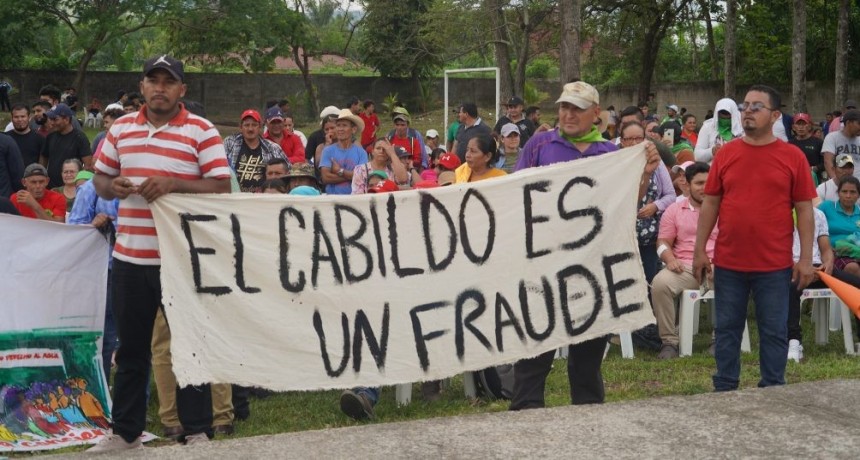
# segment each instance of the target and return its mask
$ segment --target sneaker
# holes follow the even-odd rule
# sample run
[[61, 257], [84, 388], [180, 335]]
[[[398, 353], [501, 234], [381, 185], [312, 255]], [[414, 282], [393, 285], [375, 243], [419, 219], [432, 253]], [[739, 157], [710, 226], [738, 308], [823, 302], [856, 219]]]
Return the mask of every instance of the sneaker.
[[677, 346], [669, 344], [663, 344], [660, 352], [657, 357], [662, 360], [678, 358], [679, 356], [679, 352]]
[[791, 339], [789, 342], [787, 357], [788, 360], [794, 361], [799, 363], [803, 358], [803, 348], [799, 340]]
[[350, 390], [347, 390], [342, 393], [340, 400], [340, 405], [342, 412], [355, 420], [360, 420], [371, 419], [374, 417], [373, 410], [373, 406], [365, 395], [361, 393], [357, 393]]
[[133, 442], [126, 442], [120, 435], [114, 434], [109, 434], [103, 438], [94, 446], [86, 451], [92, 453], [111, 452], [138, 449], [142, 449], [143, 447], [140, 438], [136, 438]]
[[196, 433], [196, 434], [185, 436], [185, 445], [204, 444], [209, 443], [210, 439], [206, 433]]

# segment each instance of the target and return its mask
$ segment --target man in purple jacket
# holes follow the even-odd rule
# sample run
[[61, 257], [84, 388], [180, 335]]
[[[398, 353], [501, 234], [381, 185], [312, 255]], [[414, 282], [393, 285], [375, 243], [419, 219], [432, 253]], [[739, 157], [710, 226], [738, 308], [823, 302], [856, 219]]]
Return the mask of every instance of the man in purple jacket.
[[[515, 170], [547, 165], [613, 152], [618, 149], [614, 143], [605, 140], [595, 126], [600, 114], [599, 95], [594, 87], [582, 81], [576, 81], [565, 85], [558, 101], [558, 127], [550, 131], [535, 134], [526, 144], [515, 166]], [[601, 337], [569, 346], [568, 371], [572, 404], [584, 404], [603, 403], [605, 395], [601, 366], [607, 338]], [[517, 410], [544, 407], [544, 389], [547, 375], [551, 369], [555, 350], [517, 362], [514, 366], [514, 376], [515, 380], [510, 410]], [[646, 147], [647, 161], [642, 176], [643, 183], [647, 182], [660, 163], [660, 157], [653, 143], [648, 142]]]

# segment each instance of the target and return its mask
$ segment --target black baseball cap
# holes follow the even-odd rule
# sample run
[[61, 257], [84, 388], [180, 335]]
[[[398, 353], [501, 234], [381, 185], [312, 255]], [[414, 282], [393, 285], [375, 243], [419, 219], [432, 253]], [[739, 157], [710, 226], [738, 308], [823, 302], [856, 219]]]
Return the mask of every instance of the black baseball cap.
[[508, 101], [506, 105], [511, 106], [524, 105], [524, 100], [521, 98], [517, 96], [512, 96]]
[[180, 81], [184, 81], [184, 67], [182, 62], [177, 60], [170, 56], [165, 54], [151, 58], [145, 62], [142, 75], [147, 76], [153, 71], [157, 69], [162, 69], [167, 71], [176, 79]]

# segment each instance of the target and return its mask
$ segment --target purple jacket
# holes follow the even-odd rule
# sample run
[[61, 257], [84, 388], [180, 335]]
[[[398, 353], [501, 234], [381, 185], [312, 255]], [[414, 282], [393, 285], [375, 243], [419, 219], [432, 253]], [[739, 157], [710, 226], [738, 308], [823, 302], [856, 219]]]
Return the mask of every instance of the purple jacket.
[[571, 143], [559, 135], [559, 130], [555, 129], [551, 131], [539, 133], [529, 139], [522, 151], [514, 169], [516, 171], [527, 168], [547, 165], [579, 159], [585, 157], [595, 156], [618, 150], [617, 146], [610, 141], [596, 142], [590, 145], [585, 152], [581, 152]]

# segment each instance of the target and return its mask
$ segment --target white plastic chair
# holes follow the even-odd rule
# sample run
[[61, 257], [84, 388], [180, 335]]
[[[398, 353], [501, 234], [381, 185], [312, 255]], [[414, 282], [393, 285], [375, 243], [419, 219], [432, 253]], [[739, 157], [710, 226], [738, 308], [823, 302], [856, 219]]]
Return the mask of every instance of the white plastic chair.
[[[692, 352], [693, 335], [699, 332], [699, 312], [700, 302], [706, 300], [710, 300], [713, 308], [714, 291], [711, 290], [701, 296], [699, 290], [684, 290], [681, 295], [679, 306], [679, 337], [680, 341], [679, 352], [679, 356], [690, 356]], [[742, 352], [750, 352], [749, 328], [747, 320], [743, 333], [741, 345]]]
[[822, 345], [827, 343], [829, 338], [829, 332], [842, 329], [844, 346], [848, 355], [855, 355], [852, 313], [836, 295], [829, 289], [805, 289], [800, 296], [801, 302], [809, 299], [812, 303], [812, 319], [815, 324], [815, 336], [816, 344]]
[[[395, 386], [395, 395], [398, 406], [405, 406], [411, 404], [412, 392], [412, 383], [406, 383]], [[463, 374], [464, 388], [464, 393], [467, 398], [473, 399], [477, 397], [477, 391], [474, 379], [474, 376], [472, 372], [466, 372]]]

